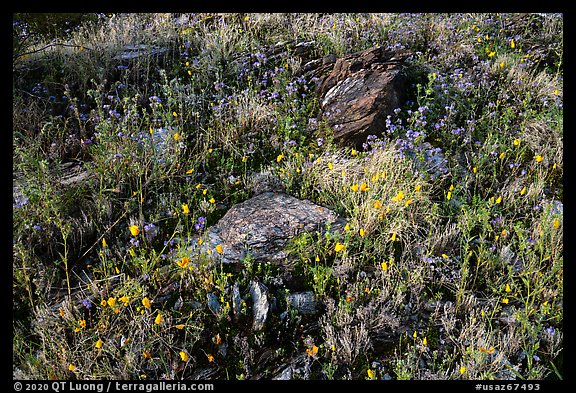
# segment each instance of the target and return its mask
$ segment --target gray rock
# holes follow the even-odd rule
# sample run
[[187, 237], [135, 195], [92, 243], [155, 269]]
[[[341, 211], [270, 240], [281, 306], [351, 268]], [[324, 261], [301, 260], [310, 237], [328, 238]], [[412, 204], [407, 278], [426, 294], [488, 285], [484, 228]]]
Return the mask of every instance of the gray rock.
[[241, 301], [242, 301], [240, 293], [239, 285], [236, 281], [232, 288], [232, 302], [233, 316], [236, 321], [240, 317], [241, 311]]
[[548, 202], [543, 206], [546, 206], [546, 209], [550, 209], [548, 211], [548, 217], [551, 217], [557, 215], [563, 216], [563, 203], [557, 200], [553, 200]]
[[292, 307], [296, 309], [300, 314], [309, 315], [314, 315], [317, 311], [317, 303], [314, 292], [310, 291], [289, 294], [286, 299], [288, 304]]
[[208, 307], [212, 313], [216, 314], [214, 315], [219, 315], [221, 311], [221, 306], [216, 295], [212, 293], [208, 293], [207, 296], [207, 301]]
[[[284, 249], [290, 239], [304, 232], [314, 233], [318, 232], [323, 233], [327, 224], [334, 224], [334, 229], [344, 222], [334, 212], [327, 208], [315, 204], [307, 200], [301, 200], [284, 193], [264, 192], [234, 206], [213, 226], [208, 229], [207, 233], [208, 241], [203, 244], [201, 251], [206, 251], [210, 247], [214, 261], [224, 263], [240, 263], [249, 253], [256, 262], [269, 262], [279, 264], [286, 263], [288, 254]], [[222, 247], [222, 255], [214, 250], [219, 243]]]
[[253, 305], [253, 311], [254, 317], [253, 326], [253, 330], [257, 331], [262, 330], [266, 321], [270, 305], [268, 297], [268, 291], [265, 285], [256, 281], [252, 281], [250, 285], [250, 294], [252, 299]]
[[114, 59], [119, 60], [134, 60], [143, 57], [157, 56], [166, 54], [169, 49], [156, 46], [143, 44], [129, 44], [124, 46], [119, 54], [114, 57]]
[[515, 273], [517, 273], [524, 270], [524, 260], [518, 258], [514, 252], [508, 244], [507, 246], [503, 247], [500, 253], [500, 257], [504, 263], [512, 266]]
[[291, 380], [293, 375], [293, 373], [292, 366], [288, 366], [285, 368], [278, 374], [271, 379], [275, 380]]
[[498, 320], [502, 323], [506, 325], [511, 325], [516, 324], [519, 322], [518, 321], [514, 315], [516, 309], [512, 306], [507, 306], [502, 309], [502, 310], [498, 318]]

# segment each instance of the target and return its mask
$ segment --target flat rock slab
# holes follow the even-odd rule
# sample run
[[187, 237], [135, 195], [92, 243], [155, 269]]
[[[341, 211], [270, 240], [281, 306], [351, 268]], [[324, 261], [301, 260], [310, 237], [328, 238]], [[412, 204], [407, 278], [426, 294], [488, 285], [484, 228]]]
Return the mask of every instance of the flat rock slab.
[[[203, 246], [211, 248], [211, 253], [214, 259], [223, 263], [240, 263], [249, 253], [255, 262], [267, 262], [282, 264], [289, 255], [284, 249], [290, 239], [304, 232], [314, 233], [319, 232], [325, 232], [327, 224], [339, 225], [343, 221], [331, 210], [308, 201], [299, 199], [284, 193], [276, 192], [264, 192], [234, 206], [213, 226], [207, 230], [208, 240]], [[222, 248], [220, 253], [217, 248], [219, 244]]]

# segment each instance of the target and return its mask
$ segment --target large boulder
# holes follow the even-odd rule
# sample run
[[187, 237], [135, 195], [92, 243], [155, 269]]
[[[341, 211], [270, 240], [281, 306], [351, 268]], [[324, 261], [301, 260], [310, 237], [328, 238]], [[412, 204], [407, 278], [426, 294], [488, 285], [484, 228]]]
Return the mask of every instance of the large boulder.
[[249, 253], [255, 262], [269, 262], [282, 265], [287, 262], [288, 253], [284, 250], [289, 240], [304, 232], [314, 233], [318, 232], [323, 233], [329, 224], [334, 224], [335, 228], [341, 226], [343, 221], [332, 210], [315, 204], [308, 200], [302, 200], [281, 192], [264, 192], [234, 206], [214, 225], [208, 229], [207, 234], [208, 240], [203, 246], [211, 249], [211, 255], [220, 263], [240, 263]]
[[374, 47], [369, 49], [337, 59], [331, 72], [320, 78], [316, 89], [316, 93], [321, 103], [320, 120], [324, 120], [332, 130], [335, 142], [341, 145], [350, 144], [361, 145], [369, 134], [380, 135], [385, 129], [386, 116], [392, 114], [395, 109], [401, 107], [407, 97], [408, 83], [406, 69], [411, 52], [407, 51], [389, 51], [382, 47]]

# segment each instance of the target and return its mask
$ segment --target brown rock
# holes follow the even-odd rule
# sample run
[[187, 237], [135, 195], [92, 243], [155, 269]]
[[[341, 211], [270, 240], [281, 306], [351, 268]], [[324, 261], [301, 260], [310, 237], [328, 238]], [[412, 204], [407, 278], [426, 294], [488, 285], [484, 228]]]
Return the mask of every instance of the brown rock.
[[325, 120], [334, 133], [334, 138], [337, 143], [342, 145], [348, 142], [358, 145], [365, 141], [367, 136], [371, 134], [380, 135], [385, 128], [386, 116], [392, 114], [395, 109], [400, 107], [406, 98], [407, 88], [407, 79], [405, 70], [411, 51], [388, 51], [381, 47], [376, 47], [346, 56], [337, 60], [332, 71], [321, 79], [317, 87], [316, 92], [321, 102], [321, 111], [320, 118]]

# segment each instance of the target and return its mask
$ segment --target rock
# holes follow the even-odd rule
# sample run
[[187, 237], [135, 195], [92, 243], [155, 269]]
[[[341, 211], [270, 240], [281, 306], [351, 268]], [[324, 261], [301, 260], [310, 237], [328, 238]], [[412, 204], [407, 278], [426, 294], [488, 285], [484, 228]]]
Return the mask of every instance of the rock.
[[[408, 51], [387, 51], [384, 47], [375, 47], [340, 58], [335, 63], [332, 70], [328, 75], [321, 77], [316, 89], [316, 93], [321, 103], [321, 110], [320, 117], [333, 129], [335, 142], [341, 145], [351, 142], [359, 146], [369, 134], [380, 135], [385, 128], [386, 116], [393, 114], [394, 109], [399, 108], [404, 102], [406, 98], [408, 80], [405, 71], [407, 60], [412, 53]], [[328, 64], [330, 59], [326, 59]]]
[[517, 257], [515, 252], [512, 250], [510, 245], [506, 245], [508, 246], [503, 247], [500, 253], [500, 257], [502, 261], [508, 265], [512, 266], [515, 274], [524, 270], [525, 261]]
[[300, 314], [309, 315], [314, 315], [317, 311], [317, 303], [314, 292], [310, 291], [289, 294], [286, 299], [288, 304], [292, 307], [296, 309]]
[[284, 192], [285, 190], [284, 186], [281, 180], [275, 175], [270, 171], [264, 171], [262, 172], [255, 172], [250, 174], [246, 182], [246, 186], [250, 191], [254, 195], [260, 194], [266, 192]]
[[[62, 162], [57, 166], [53, 165], [49, 167], [50, 176], [54, 178], [59, 185], [63, 186], [82, 186], [89, 178], [89, 174], [83, 161], [74, 159], [70, 159]], [[24, 195], [22, 190], [29, 186], [22, 172], [17, 171], [13, 173], [13, 199], [15, 202], [20, 202], [27, 199]]]
[[216, 295], [212, 293], [208, 293], [207, 296], [207, 301], [208, 307], [213, 314], [218, 315], [220, 314], [221, 310], [221, 306]]
[[120, 53], [113, 58], [116, 60], [134, 60], [143, 57], [157, 56], [166, 54], [169, 49], [156, 46], [143, 44], [128, 44], [122, 48]]
[[308, 358], [309, 356], [305, 353], [300, 353], [289, 359], [282, 359], [273, 374], [272, 380], [288, 380], [299, 379], [297, 380], [308, 379], [307, 374], [309, 373]]
[[563, 216], [563, 203], [560, 201], [556, 200], [553, 200], [549, 201], [545, 201], [542, 205], [544, 206], [544, 210], [549, 212], [548, 213], [547, 217], [550, 218], [554, 216]]
[[[268, 262], [282, 264], [287, 262], [288, 253], [284, 249], [290, 239], [303, 232], [320, 233], [324, 232], [326, 224], [332, 223], [337, 227], [344, 222], [330, 209], [317, 205], [307, 200], [301, 200], [284, 193], [264, 192], [234, 206], [213, 226], [207, 229], [208, 241], [203, 244], [204, 251], [210, 247], [214, 261], [224, 263], [240, 263], [250, 253], [252, 259], [258, 262]], [[221, 254], [216, 249], [216, 245], [221, 245]]]
[[274, 380], [291, 380], [293, 375], [293, 373], [292, 366], [287, 366], [287, 367], [283, 369], [280, 373], [272, 378]]
[[252, 281], [250, 285], [250, 294], [252, 299], [253, 305], [254, 322], [253, 323], [253, 330], [257, 331], [262, 330], [266, 321], [270, 305], [268, 297], [268, 291], [265, 285], [256, 281]]
[[428, 142], [424, 142], [416, 146], [407, 148], [402, 152], [412, 159], [416, 168], [417, 172], [425, 172], [429, 174], [432, 179], [438, 178], [448, 173], [448, 163], [442, 152], [441, 148], [435, 148]]
[[505, 325], [511, 325], [516, 324], [519, 322], [518, 321], [514, 315], [515, 313], [515, 308], [512, 306], [507, 306], [502, 309], [502, 310], [498, 318], [499, 321]]
[[239, 284], [235, 282], [232, 288], [232, 304], [233, 316], [235, 320], [238, 320], [241, 314], [241, 301], [242, 301], [240, 293]]

